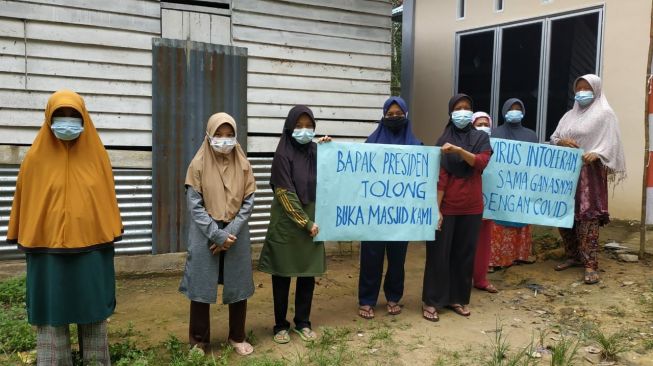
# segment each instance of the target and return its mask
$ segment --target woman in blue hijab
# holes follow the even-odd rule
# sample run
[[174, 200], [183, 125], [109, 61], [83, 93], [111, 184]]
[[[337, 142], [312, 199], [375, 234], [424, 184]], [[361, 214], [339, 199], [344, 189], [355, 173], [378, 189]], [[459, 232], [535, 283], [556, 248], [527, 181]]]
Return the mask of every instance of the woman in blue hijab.
[[[374, 319], [374, 311], [380, 290], [383, 273], [384, 259], [387, 253], [388, 268], [386, 272], [383, 286], [387, 304], [387, 312], [391, 315], [397, 315], [402, 312], [399, 302], [403, 295], [405, 274], [404, 266], [408, 242], [382, 241], [361, 242], [360, 253], [359, 298], [359, 316], [365, 319]], [[408, 116], [408, 109], [404, 100], [399, 97], [389, 97], [383, 105], [383, 115], [376, 129], [367, 139], [366, 143], [404, 145], [422, 145], [421, 141], [414, 136]]]

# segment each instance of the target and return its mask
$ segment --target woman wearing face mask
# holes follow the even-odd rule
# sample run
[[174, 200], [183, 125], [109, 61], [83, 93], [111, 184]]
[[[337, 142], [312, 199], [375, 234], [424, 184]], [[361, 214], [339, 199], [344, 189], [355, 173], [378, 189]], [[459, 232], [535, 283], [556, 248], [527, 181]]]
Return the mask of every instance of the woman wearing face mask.
[[237, 127], [233, 118], [225, 113], [217, 113], [210, 117], [207, 124], [206, 136], [188, 168], [185, 183], [187, 202], [190, 218], [188, 242], [188, 254], [184, 274], [179, 289], [190, 301], [189, 343], [207, 352], [210, 348], [210, 324], [209, 307], [217, 301], [218, 283], [223, 285], [222, 302], [229, 305], [229, 330], [228, 341], [239, 355], [247, 355], [253, 353], [253, 347], [246, 340], [245, 328], [247, 300], [254, 293], [248, 220], [252, 212], [256, 185], [251, 167], [244, 152], [236, 140]]
[[[365, 319], [372, 319], [374, 315], [374, 309], [379, 294], [383, 272], [384, 258], [387, 252], [388, 266], [384, 281], [384, 291], [387, 302], [387, 312], [391, 315], [397, 315], [402, 312], [399, 302], [403, 295], [404, 285], [404, 266], [408, 242], [381, 242], [362, 242], [360, 250], [360, 269], [358, 295], [359, 299], [359, 316]], [[383, 107], [383, 116], [376, 129], [367, 139], [366, 143], [405, 145], [423, 145], [413, 134], [410, 121], [407, 117], [407, 105], [401, 97], [391, 97], [386, 100]]]
[[[291, 277], [297, 277], [296, 283], [294, 327], [292, 330], [304, 341], [312, 341], [316, 339], [316, 335], [311, 328], [310, 314], [315, 283], [314, 277], [323, 275], [326, 270], [325, 250], [322, 242], [314, 242], [313, 238], [319, 233], [319, 226], [314, 222], [316, 193], [317, 145], [313, 141], [316, 124], [312, 112], [308, 107], [299, 105], [292, 108], [288, 113], [280, 140], [273, 159], [270, 184], [275, 194], [271, 206], [271, 216], [266, 237], [259, 261], [258, 269], [272, 275], [272, 281], [275, 321], [273, 341], [282, 344], [290, 342], [290, 324], [287, 320], [288, 300]], [[330, 141], [330, 137], [323, 137], [320, 141]]]
[[551, 138], [551, 143], [556, 145], [583, 149], [584, 153], [582, 157], [583, 163], [580, 174], [575, 197], [575, 220], [572, 229], [559, 228], [564, 243], [567, 260], [554, 268], [559, 271], [578, 266], [585, 267], [584, 281], [587, 285], [599, 282], [598, 267], [598, 245], [599, 227], [609, 223], [607, 181], [617, 184], [625, 178], [626, 172], [625, 161], [618, 120], [602, 91], [601, 79], [595, 75], [589, 74], [577, 79], [574, 84], [575, 94], [574, 107], [563, 116]]
[[[495, 220], [491, 230], [491, 249], [490, 266], [495, 267], [506, 267], [510, 266], [514, 263], [531, 263], [532, 244], [531, 229], [529, 225], [511, 222]], [[503, 104], [502, 113], [505, 122], [493, 132], [493, 137], [498, 138], [534, 143], [539, 142], [536, 134], [533, 130], [523, 127], [522, 123], [525, 113], [525, 108], [523, 102], [516, 98], [510, 98]]]
[[80, 349], [84, 363], [110, 365], [106, 320], [115, 310], [114, 242], [120, 240], [122, 233], [122, 223], [117, 203], [113, 175], [108, 155], [89, 115], [81, 96], [69, 90], [59, 90], [49, 98], [45, 112], [45, 120], [20, 168], [8, 226], [7, 241], [15, 244], [26, 253], [27, 269], [27, 311], [29, 323], [37, 327], [37, 360], [39, 365], [72, 365], [69, 324], [77, 323]]
[[[497, 289], [487, 278], [491, 250], [490, 245], [492, 221], [483, 219], [479, 233], [476, 252], [474, 261], [473, 284], [475, 288], [486, 291], [490, 293], [498, 293]], [[492, 119], [486, 112], [475, 112], [472, 117], [472, 125], [478, 130], [484, 132], [491, 136]]]
[[427, 242], [423, 289], [423, 317], [428, 321], [439, 321], [437, 310], [446, 306], [461, 316], [469, 316], [470, 312], [467, 306], [470, 298], [475, 250], [482, 218], [483, 206], [481, 174], [489, 162], [492, 151], [487, 133], [475, 129], [471, 124], [473, 103], [471, 98], [464, 94], [457, 94], [449, 100], [449, 123], [435, 145], [441, 147], [442, 157], [438, 185], [438, 205], [440, 209], [441, 224], [435, 242]]

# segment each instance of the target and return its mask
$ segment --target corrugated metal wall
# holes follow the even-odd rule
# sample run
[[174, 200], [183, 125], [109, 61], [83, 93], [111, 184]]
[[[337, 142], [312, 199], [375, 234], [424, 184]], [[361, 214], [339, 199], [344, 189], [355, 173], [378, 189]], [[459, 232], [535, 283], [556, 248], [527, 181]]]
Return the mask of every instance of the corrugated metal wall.
[[[114, 169], [114, 177], [116, 188], [116, 193], [125, 231], [122, 240], [116, 244], [116, 251], [121, 254], [142, 254], [151, 252], [152, 238], [152, 178], [150, 170], [123, 169]], [[15, 246], [6, 244], [6, 237], [9, 217], [15, 189], [16, 180], [18, 173], [18, 167], [0, 168], [0, 260], [21, 257], [22, 255]]]
[[210, 116], [220, 111], [230, 114], [237, 122], [237, 135], [241, 146], [247, 146], [247, 126], [245, 122], [247, 117], [247, 50], [239, 47], [169, 39], [155, 39], [153, 46], [153, 134], [152, 141], [153, 203], [154, 253], [176, 252], [185, 250], [189, 220], [183, 187], [188, 167], [198, 148], [206, 138], [206, 123]]
[[[114, 169], [114, 176], [116, 184], [116, 192], [125, 231], [122, 241], [116, 244], [116, 253], [121, 254], [151, 254], [152, 240], [152, 175], [150, 170], [130, 169]], [[249, 221], [252, 244], [259, 245], [263, 243], [269, 221], [269, 212], [272, 199], [272, 192], [269, 186], [271, 164], [272, 158], [259, 157], [249, 159], [254, 171], [257, 187], [254, 211]], [[18, 167], [5, 167], [0, 169], [0, 260], [23, 257], [14, 245], [5, 244], [9, 216], [15, 189]]]

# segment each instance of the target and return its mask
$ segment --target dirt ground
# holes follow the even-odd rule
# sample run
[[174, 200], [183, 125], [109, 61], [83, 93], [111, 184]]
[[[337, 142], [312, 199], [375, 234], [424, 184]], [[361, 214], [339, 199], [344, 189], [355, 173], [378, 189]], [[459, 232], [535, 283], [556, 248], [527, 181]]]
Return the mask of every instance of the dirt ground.
[[[329, 259], [327, 276], [317, 280], [311, 320], [319, 335], [340, 328], [340, 336], [347, 338], [343, 364], [374, 365], [483, 365], [494, 350], [493, 342], [500, 327], [510, 347], [510, 352], [515, 352], [531, 343], [550, 347], [567, 338], [580, 341], [576, 361], [572, 364], [583, 365], [600, 364], [599, 355], [593, 353], [596, 345], [586, 337], [592, 329], [599, 329], [607, 335], [621, 330], [629, 336], [623, 341], [629, 350], [621, 355], [616, 365], [653, 365], [653, 283], [651, 262], [645, 259], [637, 263], [622, 263], [608, 250], [602, 250], [600, 261], [602, 282], [589, 286], [582, 283], [582, 268], [574, 268], [559, 273], [552, 270], [561, 249], [553, 250], [558, 233], [550, 229], [536, 228], [534, 236], [539, 257], [535, 264], [517, 265], [490, 274], [489, 278], [501, 291], [496, 295], [473, 289], [470, 308], [473, 314], [467, 319], [445, 310], [440, 313], [441, 321], [434, 323], [423, 320], [420, 311], [425, 248], [423, 244], [410, 244], [406, 265], [406, 280], [402, 315], [390, 316], [385, 313], [385, 300], [381, 292], [375, 320], [363, 320], [357, 316], [358, 254], [356, 250]], [[183, 341], [187, 339], [189, 301], [177, 291], [180, 277], [119, 278], [117, 285], [117, 310], [110, 320], [110, 328], [114, 331], [131, 326], [142, 335], [136, 341], [142, 346], [154, 346], [173, 334]], [[273, 311], [270, 276], [255, 271], [256, 294], [249, 300], [247, 326], [255, 341], [255, 356], [281, 360], [289, 364], [300, 364], [308, 349], [297, 336], [287, 345], [277, 345], [272, 340]], [[227, 306], [217, 305], [212, 307], [212, 343], [218, 345], [227, 339]], [[610, 225], [602, 230], [601, 242], [632, 242], [635, 229], [626, 223]], [[551, 355], [542, 347], [537, 355], [542, 357], [539, 364], [550, 364]], [[231, 363], [238, 364], [243, 360], [233, 354]], [[289, 320], [294, 312], [291, 305]]]

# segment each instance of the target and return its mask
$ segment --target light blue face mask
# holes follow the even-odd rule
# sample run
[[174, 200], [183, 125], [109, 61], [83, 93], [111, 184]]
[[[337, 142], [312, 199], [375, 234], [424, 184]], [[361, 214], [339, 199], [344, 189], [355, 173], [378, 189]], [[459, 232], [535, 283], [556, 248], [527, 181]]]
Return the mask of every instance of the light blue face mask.
[[75, 117], [53, 117], [51, 129], [56, 137], [61, 140], [68, 141], [76, 139], [82, 133], [84, 129], [82, 125], [82, 119]]
[[451, 119], [454, 124], [457, 128], [462, 129], [464, 128], [471, 123], [473, 114], [473, 112], [468, 110], [456, 110], [458, 111], [453, 111], [451, 115]]
[[594, 99], [594, 93], [591, 91], [580, 91], [575, 94], [575, 99], [579, 104], [579, 105], [584, 107], [590, 104], [591, 104]]
[[522, 111], [518, 110], [509, 110], [505, 115], [505, 121], [509, 123], [519, 123], [522, 121], [523, 117], [524, 116]]
[[295, 129], [292, 134], [292, 136], [298, 143], [302, 144], [306, 144], [310, 142], [311, 142], [315, 135], [315, 133], [313, 129], [305, 128], [301, 128], [303, 129]]

